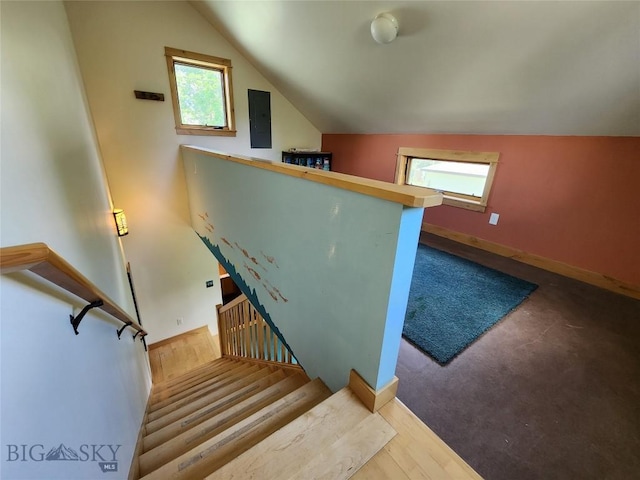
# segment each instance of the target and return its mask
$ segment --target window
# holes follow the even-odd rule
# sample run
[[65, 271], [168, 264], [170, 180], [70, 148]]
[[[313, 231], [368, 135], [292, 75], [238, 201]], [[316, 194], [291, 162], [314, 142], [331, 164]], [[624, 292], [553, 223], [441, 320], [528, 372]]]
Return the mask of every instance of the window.
[[401, 147], [398, 152], [398, 159], [396, 171], [396, 183], [430, 188], [443, 192], [443, 204], [484, 212], [487, 206], [487, 202], [498, 161], [499, 153], [495, 152], [470, 152], [428, 149], [408, 148]]
[[189, 135], [212, 135], [235, 136], [236, 132], [234, 115], [231, 72], [231, 60], [165, 47], [177, 133]]

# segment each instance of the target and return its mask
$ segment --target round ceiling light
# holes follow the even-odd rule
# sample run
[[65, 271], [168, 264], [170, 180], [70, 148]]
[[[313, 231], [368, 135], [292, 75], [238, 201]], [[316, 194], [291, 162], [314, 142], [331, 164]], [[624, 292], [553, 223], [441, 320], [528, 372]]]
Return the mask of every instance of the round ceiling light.
[[381, 13], [375, 17], [371, 24], [371, 34], [373, 38], [377, 43], [382, 44], [390, 43], [396, 38], [398, 31], [398, 23], [396, 18], [392, 15], [388, 13]]

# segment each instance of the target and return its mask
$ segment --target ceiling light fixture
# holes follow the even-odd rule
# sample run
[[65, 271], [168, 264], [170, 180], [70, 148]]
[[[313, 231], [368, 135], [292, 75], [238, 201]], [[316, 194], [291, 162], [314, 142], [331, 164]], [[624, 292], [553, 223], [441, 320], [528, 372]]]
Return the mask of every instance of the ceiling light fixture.
[[398, 23], [396, 18], [389, 13], [382, 13], [377, 15], [371, 23], [371, 35], [376, 42], [380, 44], [384, 44], [392, 42], [396, 38], [398, 31]]

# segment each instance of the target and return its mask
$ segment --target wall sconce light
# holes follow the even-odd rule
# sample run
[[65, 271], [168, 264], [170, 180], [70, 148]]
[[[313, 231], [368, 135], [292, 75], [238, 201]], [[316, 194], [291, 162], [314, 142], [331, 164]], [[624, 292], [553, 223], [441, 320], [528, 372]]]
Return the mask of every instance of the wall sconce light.
[[124, 236], [128, 234], [128, 229], [126, 217], [124, 211], [121, 209], [114, 209], [113, 212], [114, 217], [117, 229], [118, 236]]
[[371, 23], [371, 34], [373, 38], [377, 43], [382, 44], [390, 43], [397, 37], [398, 29], [398, 23], [396, 18], [392, 15], [388, 13], [382, 13], [377, 15]]

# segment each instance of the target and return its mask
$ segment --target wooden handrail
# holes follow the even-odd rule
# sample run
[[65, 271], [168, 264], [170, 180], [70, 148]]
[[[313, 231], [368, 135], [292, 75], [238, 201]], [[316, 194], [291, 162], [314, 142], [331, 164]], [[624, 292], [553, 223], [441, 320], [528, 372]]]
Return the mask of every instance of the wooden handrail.
[[240, 295], [228, 303], [222, 306], [218, 309], [218, 313], [220, 314], [225, 312], [233, 308], [237, 305], [243, 302], [248, 299], [245, 294], [240, 294]]
[[190, 145], [181, 145], [182, 149], [189, 150], [209, 156], [282, 174], [336, 187], [413, 207], [432, 207], [442, 204], [443, 197], [441, 193], [431, 189], [405, 185], [401, 185], [334, 172], [326, 171], [266, 160], [228, 154]]
[[91, 303], [101, 300], [103, 303], [99, 308], [138, 331], [143, 335], [148, 334], [135, 320], [70, 264], [52, 250], [44, 243], [35, 243], [16, 246], [0, 248], [0, 273], [4, 274], [24, 270], [28, 270]]

